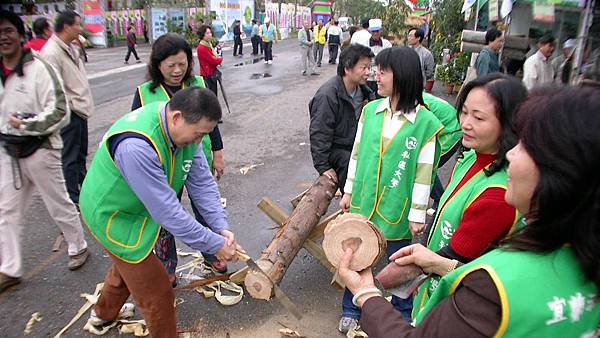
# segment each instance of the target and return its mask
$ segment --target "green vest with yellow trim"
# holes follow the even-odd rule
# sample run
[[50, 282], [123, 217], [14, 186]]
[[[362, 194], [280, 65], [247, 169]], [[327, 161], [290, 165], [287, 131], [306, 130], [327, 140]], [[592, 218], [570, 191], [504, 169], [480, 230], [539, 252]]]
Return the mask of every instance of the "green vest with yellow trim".
[[153, 248], [159, 233], [160, 226], [153, 219], [143, 204], [127, 183], [116, 166], [109, 152], [109, 138], [124, 133], [136, 133], [142, 135], [151, 142], [158, 155], [169, 184], [178, 195], [180, 196], [198, 145], [192, 144], [179, 149], [174, 154], [169, 144], [161, 116], [161, 112], [164, 102], [154, 102], [127, 114], [118, 120], [108, 131], [103, 138], [92, 162], [83, 184], [80, 195], [80, 204], [81, 214], [92, 234], [109, 252], [127, 262], [135, 264], [146, 258]]
[[[143, 107], [147, 103], [169, 101], [171, 98], [162, 84], [157, 87], [153, 93], [150, 89], [151, 81], [147, 81], [138, 87], [138, 93]], [[205, 135], [202, 140], [202, 148], [208, 163], [209, 168], [213, 168], [213, 163], [212, 144], [209, 135]], [[205, 88], [205, 84], [203, 78], [200, 76], [195, 75], [183, 84], [182, 89], [188, 87], [194, 87]]]
[[[453, 294], [463, 279], [471, 272], [482, 269], [488, 272], [497, 288], [501, 304], [501, 319], [499, 328], [494, 337], [564, 337], [590, 338], [596, 337], [596, 330], [600, 322], [600, 306], [594, 297], [598, 295], [597, 286], [586, 278], [571, 248], [566, 246], [547, 254], [542, 254], [520, 251], [495, 250], [452, 272], [442, 278], [437, 289], [425, 307], [416, 318], [416, 325], [422, 323], [424, 319], [439, 303]], [[481, 314], [490, 316], [495, 314]]]
[[428, 108], [440, 121], [444, 125], [444, 129], [439, 133], [438, 138], [440, 145], [442, 156], [452, 149], [461, 139], [463, 134], [458, 119], [456, 109], [451, 104], [446, 101], [423, 91], [423, 97], [425, 104], [427, 104]]
[[[408, 225], [408, 214], [412, 203], [412, 192], [415, 180], [418, 156], [423, 146], [438, 134], [442, 127], [438, 119], [428, 110], [424, 108], [420, 108], [417, 113], [415, 123], [406, 122], [390, 142], [385, 151], [383, 149], [383, 138], [382, 134], [385, 112], [375, 113], [383, 98], [371, 102], [366, 105], [362, 113], [363, 123], [362, 134], [358, 150], [358, 156], [356, 174], [353, 185], [350, 212], [361, 214], [373, 222], [382, 232], [387, 240], [399, 240], [412, 238]], [[439, 157], [439, 145], [436, 145], [436, 163], [432, 166], [435, 171]], [[432, 180], [436, 177], [434, 172]]]
[[[473, 201], [477, 199], [484, 191], [490, 188], [496, 188], [507, 189], [507, 175], [506, 168], [503, 168], [492, 175], [488, 177], [482, 169], [471, 178], [458, 190], [454, 193], [463, 178], [476, 161], [477, 156], [474, 149], [464, 153], [462, 158], [458, 160], [455, 166], [450, 183], [441, 198], [439, 211], [433, 224], [428, 240], [428, 248], [435, 252], [449, 245], [452, 237], [454, 233], [458, 228], [462, 220], [463, 215]], [[436, 288], [441, 277], [437, 275], [433, 275], [419, 286], [418, 292], [414, 298], [413, 311], [414, 318], [427, 302], [427, 301]], [[513, 226], [519, 222], [519, 214], [516, 210]], [[485, 224], [482, 224], [482, 231], [485, 230]]]

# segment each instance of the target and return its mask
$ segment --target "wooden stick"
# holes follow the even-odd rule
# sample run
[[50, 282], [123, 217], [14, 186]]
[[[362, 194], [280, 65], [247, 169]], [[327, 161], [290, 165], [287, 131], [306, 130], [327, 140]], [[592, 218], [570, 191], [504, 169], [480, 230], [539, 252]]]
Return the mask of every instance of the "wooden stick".
[[262, 211], [272, 220], [281, 227], [285, 221], [289, 216], [283, 209], [268, 197], [263, 197], [259, 202], [257, 206]]

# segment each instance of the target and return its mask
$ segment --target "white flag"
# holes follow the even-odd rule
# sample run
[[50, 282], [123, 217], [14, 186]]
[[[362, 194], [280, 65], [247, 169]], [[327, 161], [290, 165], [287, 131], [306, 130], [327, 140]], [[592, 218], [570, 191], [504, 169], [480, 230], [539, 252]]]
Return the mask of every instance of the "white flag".
[[512, 0], [503, 0], [500, 12], [501, 16], [502, 19], [506, 18], [511, 12], [512, 10], [513, 4]]

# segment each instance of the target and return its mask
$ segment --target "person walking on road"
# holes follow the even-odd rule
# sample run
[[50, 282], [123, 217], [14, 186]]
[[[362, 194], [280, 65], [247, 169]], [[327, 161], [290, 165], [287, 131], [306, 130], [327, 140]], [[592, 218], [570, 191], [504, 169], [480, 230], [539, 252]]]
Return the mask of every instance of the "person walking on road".
[[262, 41], [264, 53], [264, 64], [273, 64], [273, 57], [272, 50], [273, 42], [276, 41], [276, 28], [271, 22], [270, 18], [266, 17], [262, 26], [259, 32]]
[[240, 22], [239, 20], [235, 20], [233, 27], [234, 42], [233, 55], [233, 56], [237, 56], [238, 54], [238, 48], [239, 50], [239, 56], [243, 58], [243, 49], [242, 34]]
[[56, 70], [62, 79], [67, 99], [71, 112], [69, 124], [61, 130], [61, 135], [64, 144], [62, 157], [63, 169], [68, 193], [72, 201], [77, 205], [79, 201], [80, 186], [83, 182], [86, 174], [86, 161], [88, 149], [88, 125], [87, 121], [93, 112], [94, 105], [85, 68], [72, 41], [78, 38], [82, 31], [81, 18], [75, 11], [67, 10], [60, 13], [55, 20], [55, 33], [48, 41], [42, 50], [42, 55]]
[[134, 31], [133, 26], [129, 26], [128, 28], [128, 32], [126, 37], [128, 50], [125, 59], [125, 64], [128, 64], [129, 59], [132, 53], [136, 59], [136, 63], [140, 63], [141, 62], [139, 57], [135, 48], [137, 43], [137, 39], [135, 34]]
[[298, 38], [300, 46], [300, 50], [302, 63], [302, 75], [306, 75], [309, 70], [311, 75], [319, 75], [315, 71], [315, 63], [313, 58], [312, 47], [314, 43], [312, 32], [309, 22], [306, 19], [303, 24], [305, 27], [298, 32]]
[[323, 23], [322, 19], [318, 21], [318, 25], [314, 26], [313, 31], [314, 40], [315, 40], [313, 45], [314, 59], [316, 63], [317, 67], [321, 67], [321, 64], [323, 55], [324, 47], [326, 43], [327, 37], [327, 30]]
[[338, 25], [338, 21], [332, 21], [332, 25], [330, 25], [327, 31], [327, 40], [329, 51], [329, 64], [336, 64], [339, 48], [341, 43], [342, 29]]
[[[129, 309], [125, 302], [130, 295], [143, 312], [151, 337], [174, 338], [178, 336], [174, 302], [175, 298], [166, 270], [153, 251], [161, 226], [195, 250], [212, 253], [222, 261], [237, 261], [237, 250], [242, 250], [229, 226], [226, 213], [221, 204], [221, 197], [199, 142], [204, 136], [213, 130], [222, 114], [218, 99], [209, 89], [190, 87], [178, 91], [169, 102], [153, 102], [125, 115], [109, 128], [95, 155], [81, 192], [81, 214], [93, 235], [109, 254], [112, 264], [106, 276], [101, 294], [87, 323], [101, 330], [118, 318], [120, 312]], [[185, 211], [179, 199], [184, 187], [192, 197], [193, 202], [207, 222], [210, 228], [204, 227]]]
[[52, 218], [63, 234], [68, 247], [69, 260], [67, 268], [74, 270], [84, 265], [89, 255], [80, 220], [75, 206], [68, 196], [64, 181], [61, 158], [62, 141], [59, 130], [68, 123], [70, 112], [60, 78], [51, 65], [28, 49], [21, 47], [21, 41], [26, 36], [22, 20], [15, 13], [1, 10], [0, 15], [0, 64], [2, 68], [0, 92], [0, 141], [4, 146], [0, 148], [0, 293], [10, 287], [20, 283], [23, 273], [21, 251], [21, 238], [24, 222], [24, 213], [32, 199], [35, 190], [39, 193]]
[[253, 50], [251, 55], [258, 55], [259, 47], [261, 55], [263, 52], [263, 50], [260, 37], [259, 34], [260, 27], [257, 20], [253, 18], [252, 22], [251, 41]]

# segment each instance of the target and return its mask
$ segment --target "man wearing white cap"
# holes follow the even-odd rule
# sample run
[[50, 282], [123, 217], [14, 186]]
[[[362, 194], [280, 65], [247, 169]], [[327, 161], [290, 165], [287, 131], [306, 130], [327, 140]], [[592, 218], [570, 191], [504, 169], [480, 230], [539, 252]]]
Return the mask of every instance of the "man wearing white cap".
[[[369, 39], [368, 46], [373, 52], [375, 56], [383, 49], [392, 47], [391, 42], [381, 37], [382, 27], [382, 19], [369, 19], [369, 27], [368, 29], [371, 34], [371, 38]], [[371, 68], [367, 82], [367, 85], [377, 94], [377, 83], [375, 79], [375, 57], [371, 61]]]
[[275, 25], [271, 24], [270, 18], [266, 17], [264, 20], [264, 24], [260, 27], [259, 35], [262, 39], [264, 54], [264, 64], [272, 64], [273, 57], [272, 54], [272, 49], [273, 41], [276, 41], [276, 29]]
[[572, 61], [572, 57], [574, 54], [574, 50], [577, 42], [573, 39], [567, 39], [563, 44], [562, 54], [556, 57], [552, 62], [552, 66], [554, 69], [554, 76], [555, 83], [560, 84], [567, 84], [569, 81], [571, 71]]

